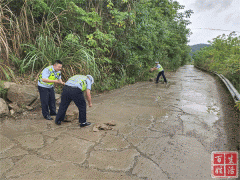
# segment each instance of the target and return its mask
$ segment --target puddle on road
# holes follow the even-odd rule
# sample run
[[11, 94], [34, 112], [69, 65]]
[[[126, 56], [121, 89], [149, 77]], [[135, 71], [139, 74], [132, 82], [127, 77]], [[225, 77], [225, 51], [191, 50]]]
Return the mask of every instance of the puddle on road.
[[183, 93], [183, 96], [195, 98], [197, 97], [206, 98], [206, 96], [201, 93], [194, 91], [188, 91], [185, 93]]
[[[194, 121], [201, 121], [207, 125], [201, 128], [211, 128], [211, 133], [207, 136], [209, 136], [205, 143], [208, 143], [209, 150], [235, 150], [240, 149], [239, 140], [239, 133], [235, 133], [240, 131], [239, 127], [235, 125], [239, 123], [239, 112], [234, 111], [234, 105], [230, 105], [232, 101], [232, 99], [228, 92], [224, 88], [226, 87], [218, 82], [215, 77], [208, 74], [197, 69], [192, 66], [186, 66], [178, 70], [181, 85], [182, 89], [179, 93], [181, 96], [177, 105], [181, 107], [184, 112], [191, 117], [195, 116], [198, 120], [190, 118], [183, 120], [183, 122], [188, 123], [194, 123]], [[200, 131], [199, 127], [195, 126], [195, 128], [191, 127], [192, 126], [188, 124], [184, 127], [196, 129], [195, 133]]]
[[193, 79], [195, 82], [195, 80], [200, 81], [204, 79]]
[[193, 114], [191, 113], [195, 114], [202, 113], [207, 113], [208, 108], [206, 107], [208, 106], [197, 104], [194, 103], [194, 104], [183, 105], [182, 107], [183, 111], [188, 112], [186, 113]]

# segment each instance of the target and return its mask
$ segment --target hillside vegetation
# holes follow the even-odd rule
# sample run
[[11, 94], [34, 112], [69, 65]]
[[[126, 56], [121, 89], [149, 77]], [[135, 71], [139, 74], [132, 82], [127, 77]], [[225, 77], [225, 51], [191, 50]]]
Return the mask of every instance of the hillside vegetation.
[[193, 54], [194, 64], [195, 65], [211, 71], [215, 71], [220, 74], [222, 74], [227, 78], [229, 79], [236, 89], [240, 92], [240, 40], [240, 36], [238, 37], [233, 33], [232, 33], [227, 36], [223, 34], [223, 35], [217, 37], [211, 42], [211, 46], [202, 48], [201, 50]]
[[41, 72], [43, 68], [51, 64], [57, 59], [63, 60], [63, 80], [67, 80], [71, 76], [75, 74], [90, 74], [94, 76], [96, 83], [94, 89], [101, 91], [108, 90], [141, 80], [145, 80], [149, 75], [147, 69], [154, 65], [154, 61], [159, 61], [165, 69], [175, 70], [180, 66], [185, 64], [190, 58], [190, 48], [187, 44], [187, 37], [191, 31], [185, 27], [190, 23], [188, 19], [193, 11], [189, 10], [179, 14], [178, 10], [184, 8], [178, 2], [169, 0], [99, 0], [95, 1], [91, 0], [7, 0], [0, 4], [0, 40], [1, 46], [0, 67], [2, 71], [0, 73], [0, 78], [7, 80], [14, 80], [14, 73], [23, 77], [31, 75], [32, 80], [36, 80], [37, 74]]
[[207, 47], [211, 45], [209, 44], [197, 44], [189, 46], [191, 47], [191, 52], [190, 54], [192, 57], [193, 53], [194, 53], [202, 48], [207, 46]]

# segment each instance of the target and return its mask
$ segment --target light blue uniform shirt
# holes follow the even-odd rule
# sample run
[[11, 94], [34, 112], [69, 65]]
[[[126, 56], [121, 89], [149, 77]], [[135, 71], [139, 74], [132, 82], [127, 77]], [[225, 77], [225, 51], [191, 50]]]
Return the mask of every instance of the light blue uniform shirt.
[[[157, 68], [159, 69], [163, 67], [159, 64], [157, 64], [156, 67]], [[162, 69], [162, 71], [163, 71], [163, 70]], [[160, 72], [161, 72], [161, 71], [160, 70]]]
[[[81, 89], [82, 91], [82, 86], [81, 88], [80, 84], [76, 84], [71, 81], [67, 81], [65, 84], [65, 85], [73, 87], [77, 87]], [[86, 88], [90, 90], [91, 90], [91, 82], [88, 78], [84, 81], [86, 81]]]
[[[48, 79], [49, 75], [50, 77], [51, 71], [50, 73], [49, 69], [45, 68], [42, 72], [42, 79]], [[41, 84], [38, 80], [38, 86], [46, 88], [51, 88], [55, 86], [53, 85], [51, 85], [47, 84], [49, 85]], [[60, 71], [55, 71], [54, 67], [53, 69], [53, 64], [51, 67], [53, 70], [54, 74], [61, 73]], [[58, 79], [61, 79], [61, 75], [60, 75]]]

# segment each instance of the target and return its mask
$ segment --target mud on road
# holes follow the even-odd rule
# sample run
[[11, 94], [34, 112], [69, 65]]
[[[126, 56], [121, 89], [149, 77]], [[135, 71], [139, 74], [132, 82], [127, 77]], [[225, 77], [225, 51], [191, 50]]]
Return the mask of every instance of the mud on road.
[[[163, 179], [211, 179], [211, 151], [239, 151], [239, 114], [234, 110], [231, 97], [221, 83], [214, 77], [189, 65], [181, 68], [174, 74], [165, 73], [169, 82], [168, 86], [151, 82], [141, 82], [112, 91], [108, 93], [98, 95], [92, 98], [93, 107], [87, 109], [87, 119], [94, 124], [89, 127], [80, 128], [76, 118], [69, 123], [64, 123], [60, 126], [55, 125], [53, 121], [48, 121], [43, 119], [40, 111], [22, 115], [15, 119], [1, 119], [0, 131], [1, 141], [0, 151], [1, 179], [16, 179], [20, 180], [33, 179], [152, 179], [156, 180]], [[117, 124], [112, 131], [93, 132], [93, 126], [98, 123], [105, 123], [114, 120]], [[71, 106], [68, 111], [74, 111], [75, 106]]]

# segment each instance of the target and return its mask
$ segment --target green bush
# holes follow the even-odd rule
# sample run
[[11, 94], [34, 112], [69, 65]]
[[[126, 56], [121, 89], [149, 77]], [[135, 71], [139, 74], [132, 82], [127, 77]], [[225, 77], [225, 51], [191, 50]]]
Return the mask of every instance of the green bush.
[[194, 64], [195, 65], [207, 70], [216, 72], [223, 75], [230, 80], [230, 81], [238, 91], [239, 93], [240, 91], [240, 83], [239, 85], [240, 79], [240, 35], [239, 37], [235, 37], [234, 33], [230, 33], [228, 36], [224, 35], [216, 37], [211, 43], [211, 46], [202, 48], [200, 51], [197, 51], [193, 54]]
[[[11, 60], [19, 70], [23, 74], [27, 73], [36, 74], [48, 65], [59, 59], [63, 61], [63, 79], [66, 80], [71, 76], [77, 74], [90, 74], [94, 76], [96, 82], [95, 87], [100, 91], [108, 90], [121, 87], [128, 84], [147, 79], [151, 76], [148, 72], [149, 68], [153, 66], [155, 61], [159, 61], [164, 68], [175, 70], [179, 67], [187, 63], [190, 59], [187, 35], [188, 36], [191, 31], [185, 27], [190, 23], [188, 20], [192, 12], [191, 10], [181, 13], [177, 12], [183, 8], [177, 1], [165, 0], [140, 0], [136, 1], [122, 0], [114, 1], [110, 0], [106, 1], [91, 1], [91, 3], [87, 0], [60, 0], [56, 1], [42, 0], [28, 0], [24, 1], [8, 0], [0, 14], [4, 19], [4, 29], [6, 36], [2, 37], [4, 44], [10, 44], [9, 49]], [[17, 13], [10, 11], [18, 9]], [[10, 37], [9, 42], [4, 41], [8, 41], [6, 37]], [[10, 14], [11, 18], [6, 19]]]
[[4, 98], [2, 99], [7, 100], [7, 91], [9, 90], [5, 89], [4, 88], [3, 81], [0, 81], [0, 98]]

